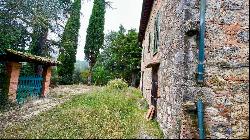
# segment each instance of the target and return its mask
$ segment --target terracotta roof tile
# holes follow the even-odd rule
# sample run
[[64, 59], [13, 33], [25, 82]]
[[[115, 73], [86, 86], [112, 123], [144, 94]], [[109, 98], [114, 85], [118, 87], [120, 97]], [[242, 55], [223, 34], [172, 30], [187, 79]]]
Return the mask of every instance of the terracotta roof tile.
[[49, 65], [56, 65], [61, 64], [61, 62], [56, 60], [52, 60], [51, 58], [38, 56], [23, 52], [17, 51], [10, 49], [6, 49], [5, 52], [5, 57], [1, 57], [2, 59], [14, 61], [21, 62], [31, 62], [44, 64]]

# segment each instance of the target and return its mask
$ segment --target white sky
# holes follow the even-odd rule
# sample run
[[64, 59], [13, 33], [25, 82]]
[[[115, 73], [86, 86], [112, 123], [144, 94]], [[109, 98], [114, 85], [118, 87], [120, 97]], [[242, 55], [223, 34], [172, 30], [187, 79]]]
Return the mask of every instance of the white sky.
[[[141, 12], [142, 4], [143, 0], [108, 0], [112, 2], [112, 7], [116, 9], [113, 9], [108, 8], [106, 9], [105, 20], [105, 28], [104, 33], [107, 34], [110, 30], [116, 31], [119, 29], [119, 25], [121, 24], [128, 30], [132, 28], [136, 28], [138, 32], [140, 21]], [[78, 48], [76, 58], [78, 60], [84, 60], [84, 48], [85, 44], [86, 32], [88, 26], [89, 20], [90, 15], [91, 15], [93, 4], [93, 0], [89, 1], [90, 0], [84, 0], [82, 1], [82, 5], [81, 14], [82, 12], [81, 19], [81, 26], [79, 32], [79, 37]]]

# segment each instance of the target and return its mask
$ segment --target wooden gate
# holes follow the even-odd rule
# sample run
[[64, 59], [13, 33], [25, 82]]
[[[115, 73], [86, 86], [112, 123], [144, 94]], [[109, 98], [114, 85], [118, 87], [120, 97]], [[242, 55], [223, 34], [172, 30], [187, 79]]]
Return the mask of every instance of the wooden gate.
[[42, 91], [42, 84], [43, 78], [41, 76], [37, 75], [33, 76], [25, 76], [19, 77], [17, 92], [16, 98], [18, 103], [20, 104], [25, 102], [28, 98], [36, 98], [40, 96]]

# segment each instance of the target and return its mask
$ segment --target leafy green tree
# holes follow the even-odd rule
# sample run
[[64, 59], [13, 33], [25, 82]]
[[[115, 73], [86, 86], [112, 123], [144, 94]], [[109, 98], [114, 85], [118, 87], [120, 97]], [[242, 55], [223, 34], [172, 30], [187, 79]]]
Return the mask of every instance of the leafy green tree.
[[121, 24], [120, 29], [118, 32], [111, 32], [105, 37], [105, 41], [103, 50], [98, 59], [93, 71], [94, 76], [94, 80], [97, 81], [96, 83], [106, 84], [109, 80], [117, 78], [121, 78], [126, 80], [131, 86], [136, 86], [136, 82], [138, 82], [139, 76], [140, 66], [141, 52], [141, 48], [137, 46], [137, 41], [138, 33], [134, 30], [136, 29], [129, 30], [126, 34], [126, 31], [122, 25]]
[[35, 14], [31, 16], [32, 20], [31, 23], [33, 28], [32, 39], [31, 50], [30, 48], [31, 53], [36, 55], [43, 56], [49, 56], [49, 52], [51, 52], [51, 50], [50, 45], [54, 43], [53, 41], [47, 39], [48, 33], [50, 29], [53, 32], [61, 31], [57, 29], [60, 29], [60, 24], [57, 23], [57, 21], [63, 19], [63, 11], [67, 13], [70, 9], [71, 4], [70, 0], [52, 0], [54, 1], [48, 0], [41, 0], [32, 3], [32, 7], [34, 7], [31, 12]]
[[60, 53], [59, 58], [59, 59], [62, 63], [62, 65], [59, 65], [58, 68], [58, 73], [60, 80], [59, 84], [72, 84], [73, 79], [72, 79], [74, 71], [74, 65], [76, 61], [76, 54], [78, 42], [78, 34], [80, 26], [80, 14], [81, 4], [81, 0], [75, 0], [72, 7], [70, 14], [70, 17], [67, 22], [64, 33], [63, 32], [62, 42], [61, 44], [64, 51]]
[[133, 86], [137, 85], [136, 84], [136, 79], [140, 70], [141, 50], [138, 46], [137, 40], [138, 34], [134, 29], [129, 30], [127, 34], [125, 34], [121, 31], [123, 30], [121, 26], [119, 34], [116, 40], [113, 41], [112, 45], [115, 46], [112, 50], [114, 52], [113, 55], [113, 56], [117, 63], [116, 68], [117, 70], [122, 72], [122, 77], [128, 81]]
[[[41, 0], [31, 3], [33, 8], [31, 11], [34, 14], [31, 16], [32, 20], [31, 22], [32, 26], [33, 32], [31, 36], [32, 40], [31, 44], [30, 49], [29, 49], [31, 53], [40, 56], [50, 56], [50, 52], [54, 51], [53, 50], [52, 46], [56, 44], [59, 44], [47, 39], [49, 30], [50, 30], [55, 33], [56, 29], [59, 29], [58, 24], [53, 25], [53, 22], [57, 23], [57, 19], [58, 20], [62, 19], [63, 14], [61, 13], [69, 10], [69, 5], [71, 4], [70, 0], [53, 0], [55, 1], [47, 0]], [[35, 64], [31, 64], [34, 68], [35, 72], [38, 74], [42, 74], [42, 66], [40, 65]]]
[[88, 84], [91, 84], [92, 80], [92, 69], [96, 62], [97, 56], [99, 55], [99, 51], [103, 44], [104, 38], [104, 31], [105, 13], [105, 1], [103, 0], [94, 0], [94, 3], [91, 16], [89, 22], [88, 29], [87, 27], [87, 32], [84, 54], [85, 52], [85, 58], [89, 61], [90, 73]]
[[25, 27], [17, 22], [7, 23], [0, 22], [0, 51], [3, 51], [3, 49], [8, 48], [10, 48], [21, 51], [24, 51], [26, 42], [28, 41], [27, 39], [27, 35], [28, 33]]
[[[41, 42], [41, 40], [45, 40], [47, 37], [47, 32], [49, 28], [53, 32], [58, 31], [60, 24], [57, 23], [58, 20], [63, 19], [71, 5], [71, 0], [24, 0], [1, 0], [0, 3], [0, 45], [1, 45], [0, 49], [7, 48], [11, 48], [16, 50], [20, 50], [24, 51], [24, 48], [28, 48], [37, 54], [36, 52], [38, 52], [46, 45], [40, 46], [35, 42]], [[32, 43], [30, 43], [31, 37], [32, 39]], [[39, 51], [33, 50], [37, 48]], [[48, 40], [45, 41], [48, 43]]]
[[[55, 41], [47, 39], [48, 33], [50, 31], [58, 33], [61, 32], [62, 28], [58, 22], [60, 20], [64, 18], [67, 14], [71, 4], [71, 0], [14, 0], [16, 1], [10, 0], [1, 0], [0, 3], [0, 47], [0, 51], [3, 51], [3, 49], [8, 48], [21, 51], [27, 51], [33, 54], [41, 56], [50, 56], [50, 52], [54, 50], [52, 46], [56, 44]], [[29, 64], [30, 71], [36, 71], [36, 73], [41, 74], [41, 67], [36, 64]]]

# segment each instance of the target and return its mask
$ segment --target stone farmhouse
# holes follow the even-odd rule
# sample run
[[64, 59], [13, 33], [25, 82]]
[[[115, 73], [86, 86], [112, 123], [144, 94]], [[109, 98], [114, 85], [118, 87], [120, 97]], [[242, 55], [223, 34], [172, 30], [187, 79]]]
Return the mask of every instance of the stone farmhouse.
[[205, 138], [209, 139], [226, 138], [249, 138], [249, 37], [249, 0], [244, 0], [143, 0], [139, 32], [139, 44], [142, 49], [141, 68], [141, 77], [140, 86], [143, 96], [146, 98], [152, 113], [151, 117], [156, 119], [164, 133], [165, 138], [177, 139], [180, 138]]

